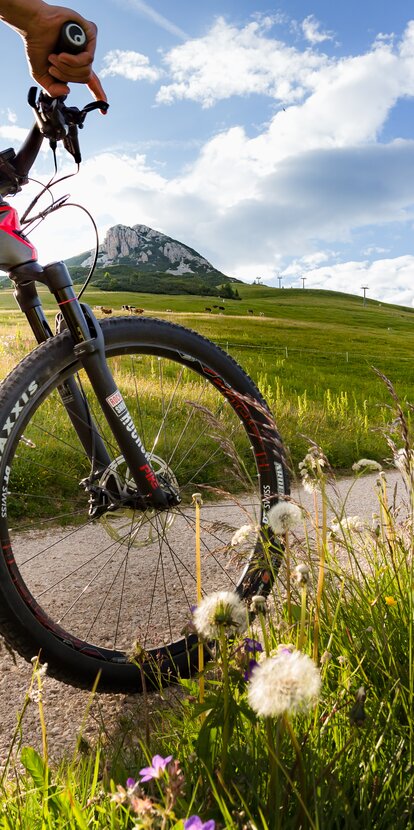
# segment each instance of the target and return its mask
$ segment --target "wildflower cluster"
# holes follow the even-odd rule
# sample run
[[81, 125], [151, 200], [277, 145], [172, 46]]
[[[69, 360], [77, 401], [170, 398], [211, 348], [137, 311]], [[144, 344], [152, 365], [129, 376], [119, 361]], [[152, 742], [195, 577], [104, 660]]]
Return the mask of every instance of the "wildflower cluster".
[[310, 449], [302, 461], [298, 465], [303, 487], [307, 492], [312, 493], [318, 490], [325, 475], [325, 471], [324, 469], [327, 463], [327, 459], [319, 448], [315, 446], [310, 448]]
[[333, 519], [331, 525], [331, 534], [334, 536], [343, 537], [344, 535], [348, 535], [353, 531], [359, 531], [363, 529], [364, 523], [359, 516], [355, 515], [356, 516], [346, 516], [341, 519]]
[[352, 470], [357, 473], [376, 472], [382, 472], [382, 466], [377, 461], [370, 459], [362, 458], [355, 462], [352, 466]]
[[257, 658], [260, 657], [263, 652], [263, 648], [261, 644], [258, 640], [249, 637], [245, 637], [240, 646], [237, 647], [234, 653], [236, 665], [242, 674], [245, 681], [249, 680], [255, 667], [258, 665]]
[[253, 535], [255, 532], [255, 528], [250, 524], [245, 524], [239, 528], [234, 534], [231, 540], [231, 546], [236, 547], [251, 540]]
[[[112, 796], [112, 800], [117, 804], [129, 808], [136, 818], [135, 827], [143, 830], [168, 827], [167, 821], [175, 823], [176, 819], [175, 810], [179, 797], [183, 794], [184, 778], [178, 761], [174, 761], [172, 755], [165, 757], [154, 755], [150, 765], [140, 770], [140, 782], [132, 778], [127, 779], [125, 788], [118, 784], [117, 791]], [[159, 780], [162, 785], [162, 805], [159, 800], [148, 796], [141, 785], [151, 780]]]

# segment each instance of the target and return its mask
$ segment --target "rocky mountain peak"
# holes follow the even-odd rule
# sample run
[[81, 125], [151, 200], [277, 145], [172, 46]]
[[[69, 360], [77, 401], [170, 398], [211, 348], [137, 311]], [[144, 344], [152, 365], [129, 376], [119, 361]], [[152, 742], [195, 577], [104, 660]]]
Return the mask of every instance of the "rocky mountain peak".
[[[139, 224], [129, 227], [121, 224], [117, 224], [109, 229], [99, 250], [98, 267], [110, 267], [111, 265], [126, 264], [140, 267], [140, 271], [161, 271], [174, 275], [195, 274], [205, 274], [217, 272], [211, 263], [191, 248], [172, 238], [143, 224]], [[92, 261], [91, 255], [81, 263], [84, 268], [89, 267]]]

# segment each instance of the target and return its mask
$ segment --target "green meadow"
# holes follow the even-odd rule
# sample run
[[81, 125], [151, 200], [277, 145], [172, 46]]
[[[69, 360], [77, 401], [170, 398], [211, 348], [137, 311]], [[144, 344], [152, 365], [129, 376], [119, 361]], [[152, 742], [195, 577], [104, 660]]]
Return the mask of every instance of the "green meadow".
[[[387, 456], [387, 446], [382, 434], [388, 423], [389, 394], [379, 372], [391, 380], [400, 398], [409, 402], [414, 399], [414, 310], [368, 300], [364, 306], [362, 297], [339, 293], [306, 289], [276, 289], [258, 285], [239, 285], [240, 301], [185, 295], [165, 295], [88, 291], [84, 300], [93, 307], [100, 305], [112, 308], [114, 314], [120, 314], [122, 305], [128, 304], [144, 308], [146, 314], [161, 317], [194, 329], [219, 344], [233, 356], [255, 380], [271, 407], [295, 466], [305, 453], [309, 438], [323, 446], [331, 464], [338, 470], [347, 470], [358, 457], [367, 456], [383, 461]], [[0, 347], [0, 371], [2, 377], [33, 344], [27, 325], [17, 309], [11, 290], [0, 292], [0, 317], [2, 328]], [[54, 300], [44, 291], [44, 305], [53, 320]], [[212, 304], [224, 305], [225, 311], [220, 313]]]
[[[314, 441], [320, 443], [336, 469], [345, 470], [360, 457], [387, 459], [385, 432], [406, 449], [402, 471], [408, 502], [405, 512], [394, 502], [386, 474], [374, 488], [377, 499], [375, 521], [346, 515], [347, 495], [342, 502], [330, 501], [325, 456], [314, 448], [308, 473], [315, 493], [315, 513], [302, 511], [293, 503], [280, 502], [268, 517], [275, 534], [283, 535], [285, 559], [268, 596], [250, 597], [249, 614], [234, 592], [204, 596], [191, 621], [210, 659], [193, 680], [178, 679], [171, 689], [149, 696], [142, 671], [143, 648], [138, 641], [131, 658], [140, 670], [145, 692], [109, 726], [99, 715], [100, 735], [90, 740], [84, 727], [91, 716], [88, 705], [73, 754], [52, 762], [55, 737], [46, 727], [47, 703], [42, 693], [49, 681], [47, 666], [34, 659], [32, 680], [20, 709], [0, 777], [0, 830], [327, 830], [402, 830], [414, 826], [414, 704], [413, 458], [409, 402], [413, 400], [413, 311], [346, 295], [306, 290], [270, 290], [260, 286], [241, 286], [242, 301], [225, 304], [226, 314], [207, 313], [202, 298], [88, 293], [89, 305], [104, 305], [121, 314], [121, 304], [140, 305], [145, 311], [187, 325], [220, 343], [245, 366], [267, 397], [296, 464]], [[11, 291], [0, 291], [0, 377], [34, 344], [25, 324], [14, 309]], [[33, 746], [22, 746], [22, 723], [36, 707], [40, 736]], [[378, 371], [393, 382], [402, 404], [399, 410]], [[276, 559], [264, 542], [263, 559], [272, 570]], [[243, 542], [234, 535], [231, 548], [243, 558]], [[149, 402], [154, 390], [149, 370], [145, 375]], [[52, 303], [45, 295], [45, 305], [53, 317]], [[39, 473], [33, 462], [27, 466], [33, 476]], [[56, 476], [47, 487], [56, 489]]]

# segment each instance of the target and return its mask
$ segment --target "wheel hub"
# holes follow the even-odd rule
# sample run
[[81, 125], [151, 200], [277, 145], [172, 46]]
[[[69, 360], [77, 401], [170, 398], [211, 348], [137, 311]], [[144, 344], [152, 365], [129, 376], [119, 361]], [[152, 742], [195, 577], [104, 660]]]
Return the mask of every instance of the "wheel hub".
[[[175, 521], [177, 514], [177, 506], [173, 506], [161, 511], [152, 507], [142, 509], [133, 505], [136, 494], [136, 484], [122, 455], [111, 462], [97, 483], [98, 490], [112, 493], [116, 487], [118, 496], [99, 517], [99, 522], [110, 538], [119, 543], [129, 548], [138, 548], [145, 547], [169, 531]], [[175, 504], [177, 505], [179, 487], [175, 475], [164, 460], [158, 456], [152, 455], [149, 460], [153, 470], [162, 485], [168, 491], [175, 494]]]

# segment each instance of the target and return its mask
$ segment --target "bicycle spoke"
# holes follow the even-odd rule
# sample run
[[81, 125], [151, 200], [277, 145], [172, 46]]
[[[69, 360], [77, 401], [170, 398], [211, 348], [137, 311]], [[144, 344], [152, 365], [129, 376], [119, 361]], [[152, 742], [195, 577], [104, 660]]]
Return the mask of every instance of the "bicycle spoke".
[[[214, 590], [234, 590], [255, 550], [255, 538], [239, 554], [231, 546], [232, 535], [244, 522], [259, 528], [262, 501], [250, 438], [228, 401], [205, 377], [193, 371], [183, 350], [182, 362], [156, 353], [117, 355], [107, 361], [150, 457], [154, 457], [154, 470], [180, 492], [181, 502], [165, 511], [139, 510], [134, 502], [135, 481], [112, 435], [89, 383], [79, 376], [77, 382], [90, 416], [77, 417], [83, 428], [93, 423], [97, 438], [105, 444], [111, 463], [107, 470], [91, 476], [91, 463], [66, 415], [61, 400], [48, 398], [29, 425], [40, 436], [37, 454], [30, 445], [20, 441], [17, 459], [26, 462], [20, 479], [17, 464], [8, 497], [22, 515], [30, 502], [33, 517], [20, 526], [17, 520], [11, 532], [17, 566], [36, 602], [58, 627], [67, 629], [76, 649], [78, 641], [117, 655], [131, 651], [134, 640], [156, 657], [157, 650], [179, 640], [193, 605], [197, 602], [195, 550], [195, 511], [190, 502], [193, 491], [200, 489], [204, 499], [200, 517], [200, 549], [203, 596]], [[99, 496], [100, 488], [108, 488], [111, 475], [118, 484], [120, 493], [109, 502]], [[33, 485], [32, 476], [55, 486], [51, 495]], [[89, 516], [88, 489], [93, 488], [92, 504], [97, 506], [96, 516]], [[62, 456], [68, 459], [66, 464], [55, 461]], [[253, 473], [243, 474], [250, 464]], [[70, 509], [68, 497], [75, 500]], [[231, 496], [229, 490], [240, 494]]]

